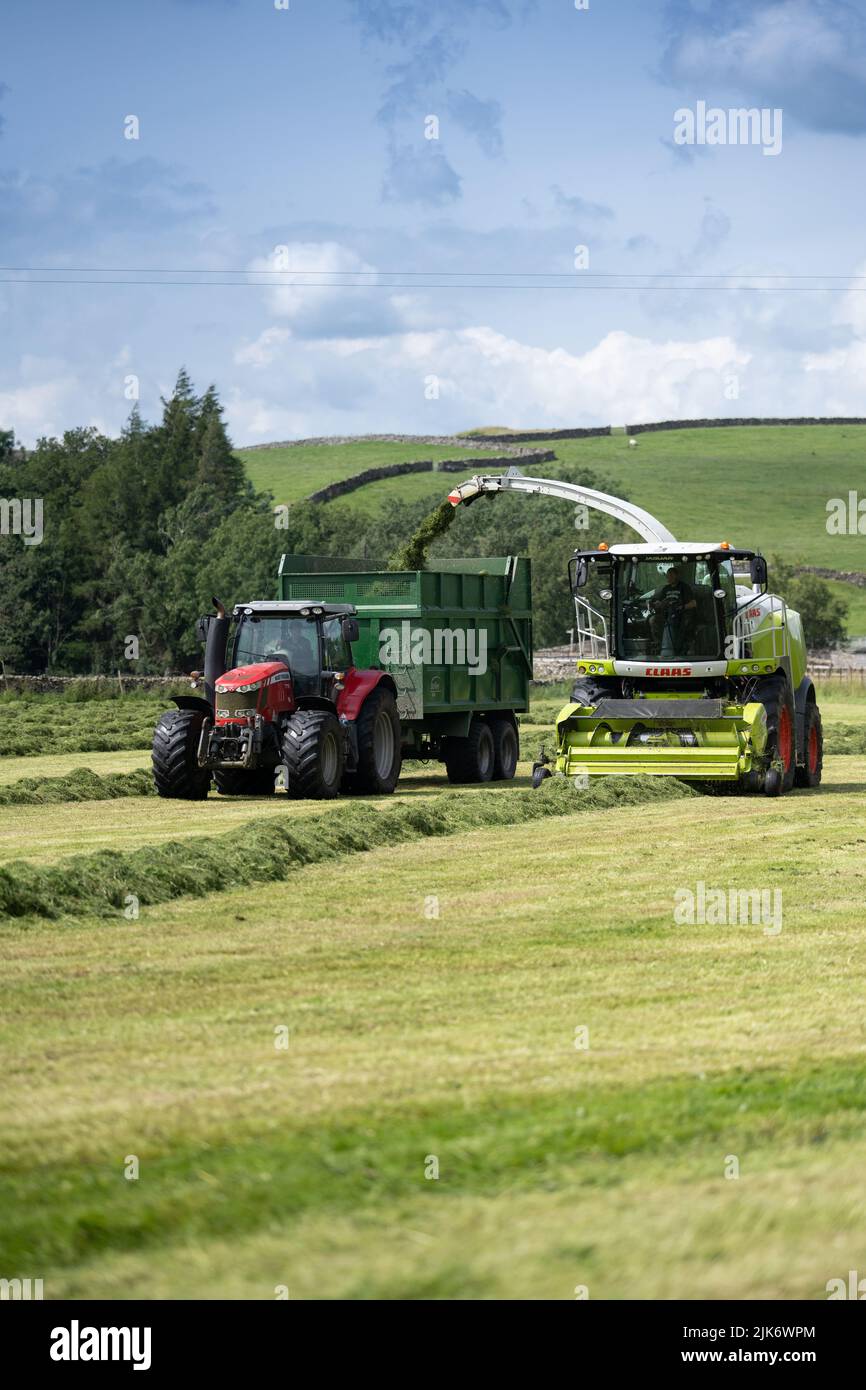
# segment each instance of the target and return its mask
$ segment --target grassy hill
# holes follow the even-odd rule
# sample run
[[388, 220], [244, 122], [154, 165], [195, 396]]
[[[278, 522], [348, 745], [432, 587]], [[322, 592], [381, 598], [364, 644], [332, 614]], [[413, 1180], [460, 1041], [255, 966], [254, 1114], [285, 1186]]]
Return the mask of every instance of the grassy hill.
[[[248, 475], [256, 487], [272, 492], [277, 503], [287, 504], [301, 500], [320, 488], [371, 468], [417, 460], [438, 460], [465, 457], [470, 461], [479, 457], [478, 451], [453, 445], [408, 444], [360, 440], [345, 444], [307, 444], [238, 451], [245, 462]], [[394, 490], [394, 483], [415, 481], [417, 475], [405, 479], [387, 480], [360, 490], [371, 495], [364, 499], [365, 505], [376, 506], [382, 488]], [[431, 474], [427, 479], [430, 495], [434, 495], [443, 480]]]
[[[586, 466], [654, 514], [684, 539], [726, 539], [809, 564], [846, 571], [866, 569], [866, 542], [862, 536], [833, 536], [826, 529], [828, 500], [863, 488], [866, 426], [778, 426], [682, 429], [639, 434], [634, 448], [624, 435], [533, 443], [532, 448], [554, 448], [559, 462]], [[252, 482], [273, 492], [277, 502], [295, 501], [322, 486], [374, 466], [422, 458], [440, 459], [464, 456], [456, 446], [363, 442], [242, 451]], [[370, 483], [339, 503], [367, 511], [377, 508], [384, 497], [439, 500], [455, 480], [432, 472]], [[866, 633], [866, 592], [845, 584], [834, 587], [851, 605], [849, 628], [855, 635]], [[467, 474], [483, 469], [483, 452], [466, 450]], [[556, 477], [559, 465], [549, 462], [543, 472]]]

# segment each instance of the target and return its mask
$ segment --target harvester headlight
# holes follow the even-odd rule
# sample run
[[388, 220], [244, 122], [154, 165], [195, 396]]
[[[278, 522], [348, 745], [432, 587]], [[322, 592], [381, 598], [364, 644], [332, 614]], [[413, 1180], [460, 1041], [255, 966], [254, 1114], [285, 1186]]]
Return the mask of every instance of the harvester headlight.
[[319, 616], [323, 614], [324, 611], [322, 607], [318, 606], [312, 608], [313, 615]]
[[580, 664], [577, 669], [579, 674], [586, 674], [587, 670], [586, 665]]

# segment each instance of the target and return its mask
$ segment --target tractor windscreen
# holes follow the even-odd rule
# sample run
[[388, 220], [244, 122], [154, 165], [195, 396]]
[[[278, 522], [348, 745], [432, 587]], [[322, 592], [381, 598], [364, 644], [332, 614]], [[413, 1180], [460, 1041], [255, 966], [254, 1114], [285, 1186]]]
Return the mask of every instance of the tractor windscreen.
[[623, 561], [619, 566], [617, 589], [618, 651], [623, 658], [675, 658], [716, 659], [722, 656], [722, 640], [714, 591], [723, 576], [703, 558], [672, 561], [669, 557], [643, 557]]
[[233, 658], [234, 667], [273, 661], [282, 661], [291, 671], [296, 694], [319, 694], [321, 665], [320, 661], [318, 623], [298, 614], [255, 614], [242, 616], [236, 630]]

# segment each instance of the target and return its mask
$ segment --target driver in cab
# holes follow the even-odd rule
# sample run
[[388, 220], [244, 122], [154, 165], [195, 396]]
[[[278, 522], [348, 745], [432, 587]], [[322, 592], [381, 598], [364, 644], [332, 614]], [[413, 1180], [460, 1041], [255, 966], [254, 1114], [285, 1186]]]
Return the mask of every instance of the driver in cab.
[[653, 594], [650, 604], [653, 611], [653, 635], [659, 646], [659, 656], [666, 657], [683, 655], [687, 652], [694, 630], [697, 613], [697, 604], [693, 588], [682, 579], [679, 567], [673, 566], [666, 571], [664, 584]]

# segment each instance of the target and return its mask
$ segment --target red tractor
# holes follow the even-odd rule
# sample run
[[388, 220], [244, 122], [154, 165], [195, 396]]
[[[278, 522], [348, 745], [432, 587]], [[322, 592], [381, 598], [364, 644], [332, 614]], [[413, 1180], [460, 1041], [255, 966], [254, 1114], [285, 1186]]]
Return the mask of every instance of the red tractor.
[[233, 611], [234, 629], [230, 669], [225, 670], [230, 618], [215, 598], [216, 614], [199, 619], [198, 635], [206, 641], [204, 696], [173, 696], [176, 709], [162, 714], [154, 732], [152, 759], [156, 791], [163, 797], [193, 800], [206, 798], [213, 778], [220, 793], [231, 795], [272, 795], [281, 768], [290, 797], [329, 798], [350, 790], [381, 794], [393, 792], [401, 770], [401, 730], [393, 678], [384, 670], [355, 668], [351, 644], [359, 638], [356, 610], [350, 603], [316, 604], [300, 601], [265, 601], [237, 605]]

